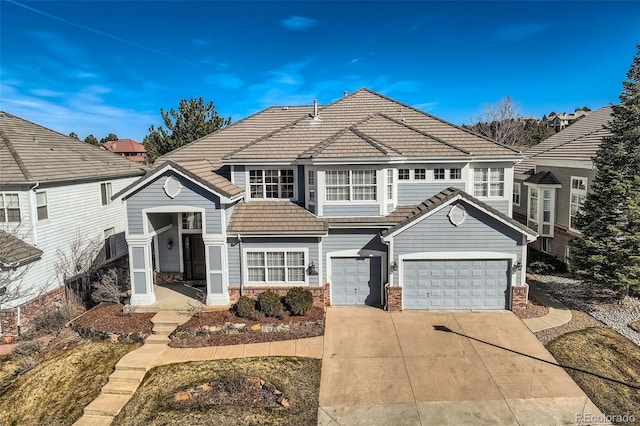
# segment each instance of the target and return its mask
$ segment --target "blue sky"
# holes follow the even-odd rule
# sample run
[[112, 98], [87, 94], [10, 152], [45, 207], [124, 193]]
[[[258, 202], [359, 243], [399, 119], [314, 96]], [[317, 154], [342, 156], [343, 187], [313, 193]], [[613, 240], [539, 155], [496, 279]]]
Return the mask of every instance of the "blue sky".
[[551, 111], [570, 111], [581, 105], [594, 109], [616, 101], [640, 39], [640, 1], [577, 2], [434, 2], [422, 1], [400, 2], [326, 2], [119, 1], [24, 1], [0, 0], [0, 109], [66, 134], [74, 130], [82, 139], [90, 133], [100, 138], [113, 131], [120, 137], [142, 141], [150, 125], [161, 125], [159, 110], [178, 106], [179, 99], [197, 97], [213, 101], [219, 114], [237, 120], [268, 106], [311, 104], [314, 98], [325, 104], [361, 87], [370, 88], [459, 125], [470, 122], [481, 113], [483, 104], [491, 104], [508, 95], [519, 104], [522, 115], [540, 116]]

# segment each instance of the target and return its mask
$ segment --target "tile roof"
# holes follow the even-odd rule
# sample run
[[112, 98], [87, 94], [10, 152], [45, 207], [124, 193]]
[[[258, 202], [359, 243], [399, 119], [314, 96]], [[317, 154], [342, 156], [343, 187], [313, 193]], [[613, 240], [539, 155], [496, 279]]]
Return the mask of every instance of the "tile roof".
[[145, 172], [141, 166], [97, 147], [77, 140], [23, 119], [6, 112], [0, 111], [0, 183], [21, 182], [29, 182], [62, 181], [100, 177], [110, 178], [141, 175]]
[[304, 208], [290, 201], [253, 201], [236, 204], [227, 230], [228, 234], [271, 234], [279, 232], [289, 234], [302, 233], [324, 235], [327, 231], [327, 225], [325, 221], [312, 214]]
[[141, 153], [146, 153], [146, 149], [142, 144], [135, 141], [131, 139], [121, 139], [114, 141], [108, 141], [100, 145], [107, 150], [116, 153], [130, 153], [134, 152]]
[[533, 175], [525, 180], [524, 182], [536, 184], [549, 185], [560, 185], [561, 183], [551, 172], [547, 171], [542, 171]]
[[516, 176], [522, 179], [533, 172], [536, 159], [559, 159], [585, 161], [590, 161], [595, 155], [603, 138], [611, 134], [609, 130], [603, 127], [612, 119], [612, 108], [607, 106], [592, 112], [573, 124], [548, 138], [524, 153], [525, 159], [516, 165], [514, 169]]
[[519, 155], [517, 151], [382, 95], [366, 89], [361, 89], [321, 108], [317, 120], [313, 116], [313, 106], [268, 108], [164, 156], [160, 160], [207, 159], [216, 167], [221, 167], [224, 160], [285, 160], [292, 161], [302, 156], [334, 158], [339, 155], [339, 146], [352, 148], [348, 153], [349, 157], [368, 155], [375, 157], [385, 156], [436, 157], [446, 155], [503, 156], [513, 157]]
[[398, 206], [394, 211], [387, 215], [382, 217], [376, 216], [350, 217], [345, 217], [325, 218], [330, 228], [336, 228], [342, 225], [352, 226], [360, 224], [388, 226], [397, 224], [411, 215], [416, 206], [417, 205], [404, 205], [402, 206]]
[[414, 208], [406, 218], [395, 225], [386, 230], [381, 233], [383, 237], [387, 236], [404, 227], [416, 220], [450, 201], [458, 196], [482, 207], [482, 208], [506, 223], [526, 234], [531, 235], [536, 235], [534, 231], [503, 213], [459, 189], [450, 187], [426, 200]]
[[42, 256], [43, 251], [29, 244], [10, 233], [2, 230], [0, 230], [0, 270], [17, 266], [16, 264], [22, 265], [37, 260]]

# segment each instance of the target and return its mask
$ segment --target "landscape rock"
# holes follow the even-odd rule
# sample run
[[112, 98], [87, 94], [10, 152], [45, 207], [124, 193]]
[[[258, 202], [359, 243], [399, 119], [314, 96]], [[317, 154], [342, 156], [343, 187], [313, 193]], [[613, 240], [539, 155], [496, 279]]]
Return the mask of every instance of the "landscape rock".
[[279, 397], [277, 401], [279, 404], [286, 408], [290, 407], [290, 404], [287, 398], [281, 397]]
[[191, 399], [191, 397], [190, 393], [186, 392], [177, 392], [174, 397], [175, 401], [179, 402], [180, 401], [186, 401]]
[[260, 324], [255, 324], [251, 326], [251, 331], [260, 331], [262, 327], [261, 326]]

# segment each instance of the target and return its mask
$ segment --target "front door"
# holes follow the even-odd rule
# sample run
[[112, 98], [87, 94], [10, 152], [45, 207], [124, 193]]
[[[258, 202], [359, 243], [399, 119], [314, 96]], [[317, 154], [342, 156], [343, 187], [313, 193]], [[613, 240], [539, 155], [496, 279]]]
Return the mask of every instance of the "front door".
[[183, 234], [183, 255], [185, 279], [189, 281], [194, 280], [206, 280], [206, 274], [205, 249], [203, 240], [201, 234]]

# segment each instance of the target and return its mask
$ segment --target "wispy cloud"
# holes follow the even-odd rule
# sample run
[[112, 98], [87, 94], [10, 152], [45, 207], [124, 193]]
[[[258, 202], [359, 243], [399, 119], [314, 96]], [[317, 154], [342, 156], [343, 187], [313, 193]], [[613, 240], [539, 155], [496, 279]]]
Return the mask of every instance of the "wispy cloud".
[[426, 22], [421, 22], [417, 24], [410, 27], [406, 32], [406, 33], [410, 33], [418, 29], [424, 25], [425, 23]]
[[285, 29], [293, 31], [304, 31], [313, 27], [319, 24], [319, 21], [311, 18], [299, 16], [291, 16], [287, 18], [280, 21], [281, 24]]
[[373, 55], [374, 53], [375, 52], [370, 52], [360, 57], [355, 58], [349, 61], [348, 64], [353, 64], [358, 62], [364, 59]]
[[435, 102], [427, 102], [415, 104], [411, 105], [415, 108], [424, 111], [430, 111], [434, 109], [438, 104], [438, 102], [433, 101]]
[[546, 22], [539, 22], [535, 23], [506, 24], [498, 28], [495, 36], [497, 41], [505, 43], [512, 43], [519, 42], [537, 35], [544, 32], [548, 29], [552, 27], [553, 24]]
[[245, 82], [241, 78], [234, 74], [230, 73], [217, 73], [207, 77], [205, 80], [206, 84], [216, 85], [217, 86], [226, 89], [238, 89], [244, 86]]

